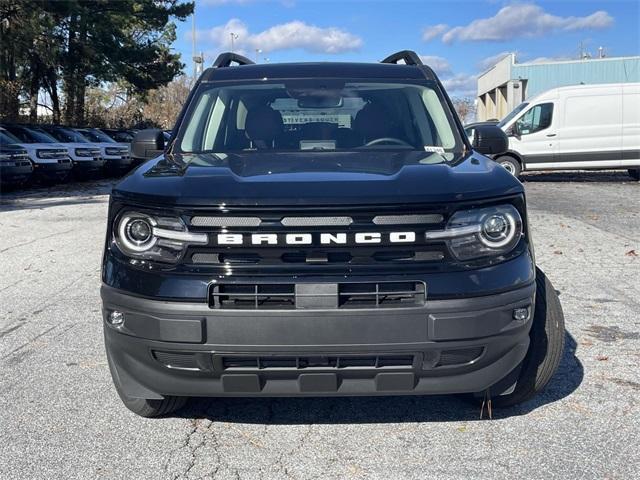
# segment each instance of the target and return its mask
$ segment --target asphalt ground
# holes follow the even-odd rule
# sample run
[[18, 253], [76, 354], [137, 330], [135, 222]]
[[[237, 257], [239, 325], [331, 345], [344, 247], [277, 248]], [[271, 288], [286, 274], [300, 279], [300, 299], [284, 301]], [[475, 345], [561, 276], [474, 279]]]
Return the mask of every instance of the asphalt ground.
[[0, 479], [142, 478], [290, 478], [294, 479], [555, 478], [623, 479], [640, 477], [640, 188], [623, 173], [528, 174], [525, 181], [537, 259], [559, 292], [566, 318], [567, 342], [560, 369], [544, 393], [524, 405], [494, 411], [494, 420], [479, 420], [479, 408], [454, 396], [305, 399], [198, 399], [172, 418], [141, 419], [124, 408], [112, 386], [103, 348], [99, 293], [101, 256], [110, 183], [103, 181], [2, 194], [0, 201]]

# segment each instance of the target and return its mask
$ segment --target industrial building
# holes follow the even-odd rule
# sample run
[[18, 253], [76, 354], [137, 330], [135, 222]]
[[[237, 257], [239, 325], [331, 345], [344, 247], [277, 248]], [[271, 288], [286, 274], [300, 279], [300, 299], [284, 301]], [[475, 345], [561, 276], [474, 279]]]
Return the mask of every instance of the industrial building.
[[501, 119], [520, 103], [552, 88], [563, 86], [586, 84], [640, 82], [640, 56], [628, 57], [584, 59], [578, 60], [523, 63], [516, 63], [516, 57], [513, 53], [507, 55], [478, 77], [478, 86], [476, 110], [477, 120]]

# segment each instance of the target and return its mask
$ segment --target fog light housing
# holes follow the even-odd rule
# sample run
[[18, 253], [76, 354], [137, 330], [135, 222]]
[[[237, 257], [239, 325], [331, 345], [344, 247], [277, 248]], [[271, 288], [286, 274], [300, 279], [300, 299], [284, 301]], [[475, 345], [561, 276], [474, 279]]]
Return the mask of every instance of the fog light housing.
[[530, 306], [526, 306], [528, 307], [523, 307], [514, 309], [513, 312], [513, 319], [517, 321], [523, 322], [528, 320], [530, 316]]
[[125, 320], [123, 312], [116, 311], [112, 311], [108, 316], [108, 323], [114, 326], [118, 327], [123, 325]]

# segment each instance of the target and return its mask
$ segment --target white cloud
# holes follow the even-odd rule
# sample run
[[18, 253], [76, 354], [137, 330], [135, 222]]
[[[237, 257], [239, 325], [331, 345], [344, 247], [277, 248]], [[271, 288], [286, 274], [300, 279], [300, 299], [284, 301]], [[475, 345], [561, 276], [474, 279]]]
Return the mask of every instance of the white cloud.
[[442, 83], [449, 96], [454, 97], [475, 97], [477, 92], [477, 81], [478, 75], [457, 74], [452, 77], [442, 80]]
[[491, 67], [507, 56], [516, 52], [504, 51], [488, 57], [484, 59], [478, 63], [478, 68], [482, 71], [484, 71]]
[[429, 40], [441, 34], [441, 38], [444, 43], [449, 43], [469, 41], [504, 41], [519, 37], [531, 38], [539, 37], [556, 32], [607, 28], [613, 25], [614, 20], [606, 11], [600, 10], [583, 17], [570, 16], [564, 17], [553, 15], [546, 12], [540, 6], [529, 3], [514, 4], [503, 7], [493, 17], [478, 19], [465, 26], [454, 27], [445, 31], [440, 24], [424, 30], [423, 39]]
[[252, 33], [244, 22], [238, 19], [231, 19], [225, 24], [203, 31], [198, 31], [197, 39], [212, 42], [216, 48], [229, 50], [231, 46], [231, 32], [235, 35], [233, 44], [236, 50], [253, 51], [261, 48], [264, 52], [300, 48], [309, 52], [334, 54], [359, 49], [363, 43], [360, 37], [335, 27], [322, 28], [299, 21], [294, 21], [273, 26], [261, 32]]
[[540, 63], [553, 62], [562, 61], [575, 60], [575, 58], [573, 58], [566, 56], [549, 57], [541, 56], [543, 57], [538, 57], [531, 60], [528, 60], [524, 63]]
[[430, 66], [435, 72], [439, 77], [443, 77], [448, 76], [452, 74], [452, 68], [448, 60], [444, 58], [439, 56], [425, 55], [420, 55], [420, 58], [424, 64]]
[[424, 41], [429, 41], [435, 38], [445, 32], [449, 27], [445, 24], [438, 24], [432, 26], [426, 27], [423, 31], [423, 35], [422, 37]]

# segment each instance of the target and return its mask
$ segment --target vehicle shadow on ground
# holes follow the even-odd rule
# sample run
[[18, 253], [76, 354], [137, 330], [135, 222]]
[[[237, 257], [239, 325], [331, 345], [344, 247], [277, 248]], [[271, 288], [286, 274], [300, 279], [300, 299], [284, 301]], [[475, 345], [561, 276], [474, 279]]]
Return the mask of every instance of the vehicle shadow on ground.
[[[182, 418], [204, 418], [221, 422], [275, 425], [298, 424], [357, 424], [466, 421], [480, 420], [480, 405], [463, 396], [448, 395], [444, 396], [395, 396], [373, 397], [285, 398], [213, 398], [193, 399], [180, 411], [173, 415]], [[583, 366], [575, 355], [577, 345], [575, 340], [567, 331], [563, 356], [558, 370], [545, 390], [531, 400], [515, 407], [493, 409], [493, 419], [499, 419], [526, 414], [544, 405], [555, 402], [571, 394], [581, 384], [584, 374]]]
[[0, 191], [0, 212], [10, 211], [42, 209], [59, 206], [66, 206], [104, 203], [108, 201], [108, 197], [116, 180], [105, 180], [77, 182], [72, 184], [49, 186], [37, 186], [26, 190]]
[[638, 183], [628, 175], [626, 171], [564, 171], [562, 172], [527, 172], [521, 175], [521, 181], [525, 183], [618, 183], [624, 182], [631, 183]]

